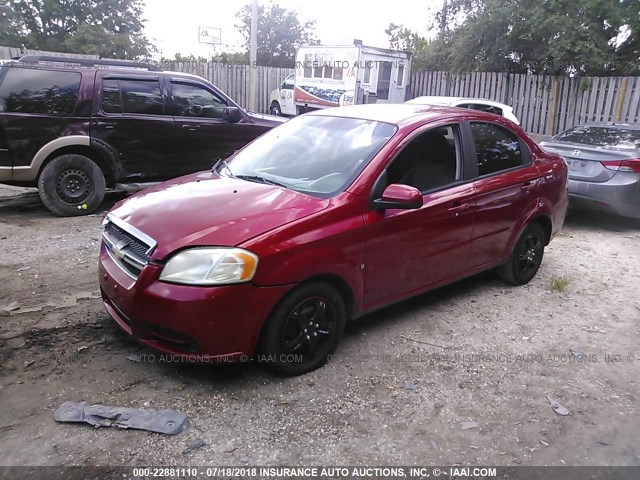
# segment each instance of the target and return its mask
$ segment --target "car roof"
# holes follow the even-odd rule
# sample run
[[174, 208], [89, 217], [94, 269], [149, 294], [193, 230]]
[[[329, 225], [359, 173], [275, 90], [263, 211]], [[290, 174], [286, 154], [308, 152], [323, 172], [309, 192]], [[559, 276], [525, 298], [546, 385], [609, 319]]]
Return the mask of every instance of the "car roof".
[[442, 105], [448, 105], [462, 101], [467, 102], [477, 102], [495, 106], [511, 108], [510, 106], [493, 100], [476, 97], [464, 97], [442, 96], [419, 96], [404, 103], [415, 104], [428, 104], [430, 103]]
[[398, 125], [410, 124], [418, 118], [422, 120], [437, 119], [443, 116], [473, 116], [478, 118], [495, 119], [494, 115], [478, 111], [445, 106], [410, 104], [405, 103], [403, 104], [376, 104], [358, 105], [339, 107], [317, 110], [310, 112], [304, 115], [323, 116], [332, 116], [376, 121]]

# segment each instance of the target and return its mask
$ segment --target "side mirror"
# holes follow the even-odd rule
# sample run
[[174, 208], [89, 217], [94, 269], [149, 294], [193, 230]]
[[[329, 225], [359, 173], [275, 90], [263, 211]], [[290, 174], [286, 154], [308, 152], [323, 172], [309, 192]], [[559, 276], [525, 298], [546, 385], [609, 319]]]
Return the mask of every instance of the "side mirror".
[[235, 123], [240, 121], [243, 118], [239, 108], [235, 107], [225, 107], [223, 111], [223, 119], [231, 123]]
[[381, 198], [374, 200], [373, 204], [376, 208], [383, 209], [417, 209], [423, 206], [423, 197], [421, 192], [416, 188], [408, 185], [400, 184], [392, 184], [387, 186], [383, 192]]

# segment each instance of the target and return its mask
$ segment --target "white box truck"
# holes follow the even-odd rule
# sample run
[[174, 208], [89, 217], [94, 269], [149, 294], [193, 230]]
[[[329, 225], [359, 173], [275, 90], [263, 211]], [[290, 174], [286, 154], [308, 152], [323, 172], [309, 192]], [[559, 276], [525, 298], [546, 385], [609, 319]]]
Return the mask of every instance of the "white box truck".
[[410, 77], [411, 53], [366, 46], [355, 40], [354, 45], [344, 46], [327, 46], [319, 45], [298, 47], [296, 56], [295, 73], [286, 78], [278, 88], [271, 92], [269, 110], [271, 114], [278, 115], [292, 116], [311, 110], [360, 103], [404, 103]]

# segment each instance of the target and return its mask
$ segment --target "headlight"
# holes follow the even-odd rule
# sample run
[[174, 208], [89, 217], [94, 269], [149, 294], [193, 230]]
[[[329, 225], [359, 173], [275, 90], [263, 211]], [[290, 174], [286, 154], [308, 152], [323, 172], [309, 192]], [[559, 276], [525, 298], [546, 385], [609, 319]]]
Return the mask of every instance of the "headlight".
[[248, 251], [237, 248], [228, 248], [202, 247], [185, 250], [173, 256], [165, 266], [160, 276], [160, 280], [175, 283], [206, 286], [240, 283], [250, 281], [254, 276], [258, 262], [258, 256]]

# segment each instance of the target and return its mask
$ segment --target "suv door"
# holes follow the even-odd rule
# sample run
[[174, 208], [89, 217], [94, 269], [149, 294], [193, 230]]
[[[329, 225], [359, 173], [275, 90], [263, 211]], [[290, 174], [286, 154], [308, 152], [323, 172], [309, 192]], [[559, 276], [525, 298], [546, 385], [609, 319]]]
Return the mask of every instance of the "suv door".
[[453, 124], [447, 126], [422, 128], [413, 134], [399, 146], [388, 166], [375, 185], [372, 197], [378, 199], [386, 186], [395, 183], [406, 184], [417, 188], [423, 192], [423, 207], [413, 210], [390, 209], [369, 211], [365, 217], [367, 235], [365, 300], [368, 308], [387, 303], [430, 286], [461, 276], [467, 268], [473, 222], [474, 184], [467, 179], [460, 126]]
[[174, 137], [178, 146], [178, 159], [176, 163], [176, 175], [182, 175], [210, 168], [218, 158], [226, 158], [245, 145], [259, 135], [249, 119], [242, 112], [242, 119], [238, 122], [233, 122], [226, 119], [224, 113], [227, 106], [236, 107], [210, 86], [199, 82], [181, 78], [170, 78], [173, 103], [172, 107], [175, 118], [175, 132]]
[[119, 162], [120, 172], [116, 172], [116, 181], [122, 182], [155, 181], [164, 180], [175, 176], [176, 144], [174, 133], [174, 120], [168, 111], [166, 90], [161, 76], [155, 75], [120, 73], [110, 70], [97, 72], [95, 83], [96, 92], [90, 129], [92, 140], [104, 143], [115, 152]]
[[475, 161], [472, 166], [476, 168], [477, 179], [473, 182], [477, 193], [471, 254], [472, 267], [494, 263], [504, 256], [515, 228], [519, 226], [528, 213], [534, 209], [537, 201], [536, 191], [541, 175], [538, 169], [532, 162], [531, 152], [515, 133], [503, 126], [489, 122], [471, 121], [467, 127], [473, 140]]

